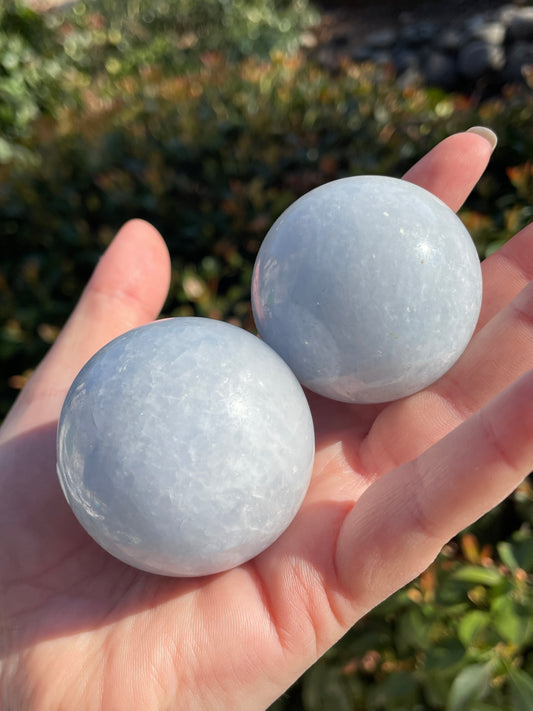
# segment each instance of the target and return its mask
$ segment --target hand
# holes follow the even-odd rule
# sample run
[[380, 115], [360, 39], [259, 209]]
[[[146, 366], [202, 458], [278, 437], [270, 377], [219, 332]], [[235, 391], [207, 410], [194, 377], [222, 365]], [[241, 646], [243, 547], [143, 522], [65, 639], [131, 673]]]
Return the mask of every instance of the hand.
[[[0, 695], [3, 711], [149, 711], [160, 709], [253, 711], [265, 709], [363, 614], [424, 570], [447, 540], [499, 502], [533, 469], [533, 375], [525, 373], [533, 363], [533, 285], [526, 285], [533, 273], [533, 228], [527, 228], [483, 264], [485, 292], [479, 328], [464, 355], [446, 376], [427, 390], [387, 406], [350, 406], [309, 395], [316, 423], [317, 453], [313, 481], [302, 509], [286, 533], [257, 559], [229, 572], [198, 579], [173, 579], [146, 574], [124, 565], [100, 549], [80, 527], [63, 498], [55, 472], [55, 428], [63, 398], [78, 369], [99, 348], [119, 333], [157, 317], [169, 283], [169, 258], [160, 236], [148, 224], [133, 220], [122, 229], [102, 259], [67, 325], [15, 404], [0, 433]], [[488, 141], [473, 132], [448, 137], [404, 177], [431, 190], [457, 210], [485, 168], [492, 149]]]

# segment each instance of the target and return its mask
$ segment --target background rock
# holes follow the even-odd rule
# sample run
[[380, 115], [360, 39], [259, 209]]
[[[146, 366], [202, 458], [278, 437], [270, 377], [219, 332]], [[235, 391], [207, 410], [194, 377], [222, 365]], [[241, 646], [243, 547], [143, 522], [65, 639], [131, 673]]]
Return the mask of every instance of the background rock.
[[525, 83], [529, 67], [533, 65], [533, 3], [471, 0], [450, 0], [446, 2], [405, 0], [399, 4], [388, 0], [375, 0], [373, 4], [362, 2], [356, 4], [323, 2], [324, 18], [317, 32], [322, 34], [314, 51], [316, 57], [330, 68], [335, 68], [345, 56], [356, 62], [372, 61], [380, 63], [389, 62], [395, 70], [402, 85], [421, 82], [446, 89], [470, 92], [475, 91], [482, 96], [497, 93], [507, 83]]

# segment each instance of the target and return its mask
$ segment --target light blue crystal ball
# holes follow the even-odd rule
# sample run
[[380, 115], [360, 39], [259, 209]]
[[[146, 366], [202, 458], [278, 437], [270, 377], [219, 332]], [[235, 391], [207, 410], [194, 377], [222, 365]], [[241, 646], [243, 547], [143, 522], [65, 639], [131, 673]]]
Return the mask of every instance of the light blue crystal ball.
[[302, 384], [321, 395], [340, 401], [356, 403], [384, 402], [407, 396], [435, 382], [455, 363], [469, 342], [479, 316], [482, 284], [480, 264], [476, 249], [463, 223], [443, 202], [424, 189], [403, 180], [377, 176], [364, 176], [341, 179], [322, 185], [297, 200], [274, 223], [260, 248], [254, 269], [252, 288], [253, 310], [259, 335], [285, 359]]
[[251, 334], [227, 323], [201, 318], [178, 318], [158, 321], [123, 334], [104, 347], [80, 371], [66, 397], [58, 426], [58, 474], [65, 496], [82, 526], [103, 548], [121, 560], [145, 571], [174, 576], [193, 576], [214, 573], [239, 565], [267, 548], [286, 529], [299, 508], [308, 487], [314, 456], [314, 432], [310, 411], [302, 388], [288, 367], [270, 347]]

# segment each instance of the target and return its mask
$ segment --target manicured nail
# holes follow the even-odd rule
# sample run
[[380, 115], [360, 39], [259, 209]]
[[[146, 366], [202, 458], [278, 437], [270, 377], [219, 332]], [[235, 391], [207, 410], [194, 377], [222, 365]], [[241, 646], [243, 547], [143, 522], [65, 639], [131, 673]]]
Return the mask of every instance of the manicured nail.
[[484, 126], [475, 126], [470, 128], [467, 132], [475, 133], [486, 139], [491, 146], [493, 152], [498, 142], [498, 138], [495, 132], [489, 128]]

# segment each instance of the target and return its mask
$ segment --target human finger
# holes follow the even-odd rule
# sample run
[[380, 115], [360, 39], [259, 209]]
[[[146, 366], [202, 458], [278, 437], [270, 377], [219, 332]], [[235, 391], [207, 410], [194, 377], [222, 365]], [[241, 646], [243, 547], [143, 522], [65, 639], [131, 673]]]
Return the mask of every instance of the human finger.
[[[346, 460], [346, 450], [358, 451], [357, 464], [361, 450], [365, 467], [356, 466], [358, 471], [367, 472], [372, 477], [382, 473], [390, 463], [394, 464], [396, 456], [402, 457], [404, 450], [420, 440], [422, 435], [418, 429], [412, 437], [406, 436], [406, 426], [414, 420], [396, 416], [396, 411], [384, 406], [369, 407], [345, 406], [311, 395], [317, 435], [317, 470], [328, 470], [331, 458]], [[491, 131], [477, 130], [451, 135], [436, 146], [407, 172], [403, 178], [431, 191], [455, 209], [464, 201], [484, 171], [493, 149], [495, 138]], [[428, 426], [434, 421], [430, 419], [421, 423], [425, 447], [434, 440], [434, 432], [428, 433]], [[339, 441], [340, 431], [347, 431], [347, 440], [342, 447]], [[353, 457], [349, 457], [344, 469], [350, 472]], [[364, 474], [365, 481], [369, 478]]]
[[[466, 132], [452, 135], [440, 143], [405, 174], [403, 178], [422, 186], [435, 194], [455, 210], [459, 209], [485, 169], [489, 158], [496, 145], [496, 135], [485, 127], [474, 127]], [[484, 260], [482, 265], [484, 289], [482, 306], [478, 326], [480, 328], [516, 296], [533, 276], [533, 226], [529, 225], [501, 248]]]
[[496, 136], [491, 130], [484, 127], [475, 127], [468, 131], [451, 135], [439, 143], [404, 175], [403, 179], [421, 186], [436, 195], [455, 211], [460, 208], [476, 184], [486, 168], [496, 143]]
[[533, 291], [526, 286], [533, 275], [533, 252], [531, 248], [532, 228], [526, 228], [483, 264], [484, 295], [482, 309], [476, 332], [466, 351], [452, 369], [433, 385], [409, 398], [393, 403], [383, 410], [374, 422], [362, 447], [363, 460], [370, 465], [375, 476], [415, 457], [459, 424], [465, 417], [479, 409], [533, 365]]
[[447, 541], [507, 497], [533, 468], [533, 418], [530, 413], [533, 396], [533, 372], [529, 371], [481, 410], [420, 456], [383, 476], [368, 488], [346, 517], [339, 536], [336, 554], [336, 566], [346, 595], [353, 600], [359, 616], [414, 578], [427, 567]]
[[445, 375], [428, 388], [405, 399], [392, 403], [378, 415], [361, 447], [362, 461], [371, 462], [373, 471], [377, 475], [414, 458], [472, 414], [484, 407], [487, 403], [533, 366], [533, 282], [530, 282], [511, 303], [502, 309], [474, 335], [469, 345], [461, 357]]
[[484, 260], [482, 266], [484, 289], [483, 302], [478, 327], [479, 329], [492, 318], [522, 290], [533, 277], [533, 224], [529, 224], [499, 249]]
[[[156, 318], [167, 295], [170, 278], [170, 261], [167, 248], [162, 238], [155, 228], [141, 220], [132, 220], [124, 225], [100, 260], [75, 309], [62, 330], [57, 340], [24, 389], [11, 412], [5, 427], [22, 413], [29, 402], [40, 402], [39, 408], [32, 408], [32, 426], [48, 421], [57, 416], [66, 391], [77, 373], [87, 360], [101, 347], [110, 340], [125, 331]], [[34, 421], [38, 411], [40, 422]]]

